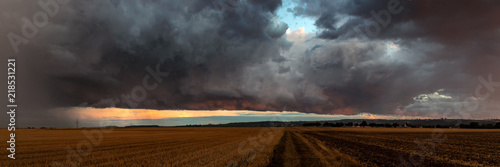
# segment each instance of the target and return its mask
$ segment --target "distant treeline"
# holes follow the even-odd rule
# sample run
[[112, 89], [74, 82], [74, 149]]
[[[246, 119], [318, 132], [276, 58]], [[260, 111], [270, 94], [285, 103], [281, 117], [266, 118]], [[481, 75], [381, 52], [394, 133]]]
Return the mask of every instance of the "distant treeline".
[[131, 125], [129, 126], [125, 126], [125, 128], [130, 128], [145, 127], [161, 127], [158, 125]]
[[500, 128], [500, 119], [479, 120], [461, 119], [449, 119], [444, 118], [440, 119], [419, 119], [397, 120], [375, 119], [366, 120], [360, 119], [328, 120], [330, 121], [291, 121], [287, 122], [279, 121], [246, 122], [239, 122], [223, 124], [216, 124], [194, 125], [184, 125], [179, 127], [298, 127], [302, 126], [309, 127], [400, 127], [423, 128]]
[[460, 124], [460, 128], [465, 128], [482, 129], [500, 129], [500, 122], [496, 123], [495, 125], [491, 124], [480, 124], [477, 122], [472, 122], [467, 125], [468, 124]]
[[[302, 121], [288, 122], [274, 121], [252, 122], [242, 122], [222, 124], [189, 125], [177, 126], [178, 127], [298, 127], [302, 126], [307, 127], [398, 127], [421, 128], [459, 128], [482, 129], [500, 129], [500, 119], [484, 120], [461, 120], [455, 119], [453, 120], [439, 119], [419, 120], [421, 119], [411, 120], [372, 120], [350, 119], [348, 120], [315, 121]], [[134, 125], [130, 126], [126, 126], [123, 128], [148, 127], [163, 127], [158, 125]], [[40, 127], [40, 129], [56, 129], [58, 128], [46, 127]], [[105, 128], [121, 128], [117, 126], [108, 126]], [[25, 129], [36, 129], [36, 127], [28, 127]], [[91, 127], [82, 127], [85, 128], [93, 128]]]
[[356, 123], [350, 122], [346, 123], [340, 122], [332, 123], [326, 122], [322, 124], [319, 122], [315, 122], [305, 123], [301, 126], [310, 127], [401, 127], [422, 128], [461, 128], [482, 129], [500, 129], [500, 121], [495, 124], [487, 123], [481, 124], [477, 122], [470, 122], [469, 124], [451, 125], [443, 125], [439, 124], [435, 125], [419, 125], [406, 123], [401, 125], [397, 123], [368, 123], [365, 121], [361, 122], [363, 123]]

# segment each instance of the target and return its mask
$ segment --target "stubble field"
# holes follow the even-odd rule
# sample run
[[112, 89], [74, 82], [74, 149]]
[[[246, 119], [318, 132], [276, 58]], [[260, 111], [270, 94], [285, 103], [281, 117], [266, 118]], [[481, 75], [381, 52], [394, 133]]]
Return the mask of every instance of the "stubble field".
[[[2, 157], [0, 166], [266, 166], [272, 156], [274, 145], [278, 144], [284, 129], [276, 128], [204, 128], [126, 128], [104, 129], [112, 132], [106, 133], [94, 133], [89, 137], [83, 133], [83, 129], [60, 130], [28, 129], [16, 130], [16, 160], [7, 159], [7, 150]], [[7, 137], [6, 129], [0, 135]], [[87, 134], [91, 133], [90, 129], [86, 129]], [[9, 138], [2, 138], [6, 142]]]
[[[16, 160], [7, 159], [7, 149], [2, 156], [0, 166], [165, 166], [498, 166], [500, 162], [500, 130], [444, 129], [363, 128], [329, 128], [325, 127], [297, 128], [270, 128], [266, 127], [242, 128], [224, 127], [220, 128], [198, 127], [188, 128], [126, 128], [104, 129], [20, 129], [16, 131]], [[3, 130], [0, 134], [4, 141], [8, 140], [7, 130]]]
[[364, 166], [500, 166], [500, 130], [460, 129], [415, 129], [393, 128], [295, 128], [289, 130], [285, 133], [298, 134], [317, 141], [330, 149], [338, 151], [342, 155], [350, 158]]

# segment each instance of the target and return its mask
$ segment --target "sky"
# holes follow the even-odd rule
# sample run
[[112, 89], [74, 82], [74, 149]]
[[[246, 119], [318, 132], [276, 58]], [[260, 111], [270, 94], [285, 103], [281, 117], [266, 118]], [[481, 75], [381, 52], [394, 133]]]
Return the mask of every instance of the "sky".
[[[337, 0], [196, 0], [188, 1], [180, 0], [122, 1], [118, 0], [53, 1], [6, 0], [0, 2], [0, 34], [4, 34], [0, 41], [0, 51], [4, 58], [16, 58], [17, 65], [16, 82], [19, 126], [73, 127], [77, 118], [84, 126], [94, 126], [104, 122], [121, 125], [140, 124], [178, 125], [272, 120], [276, 118], [287, 120], [314, 120], [356, 118], [376, 119], [437, 118], [487, 119], [500, 117], [500, 76], [498, 72], [500, 65], [500, 2], [491, 0], [466, 1], [398, 0]], [[1, 119], [7, 122], [8, 118], [5, 114]], [[7, 78], [6, 73], [1, 73], [1, 78]], [[7, 96], [1, 100], [7, 105]], [[2, 68], [6, 69], [6, 63], [1, 63]]]
[[296, 30], [303, 28], [306, 33], [309, 33], [314, 34], [317, 30], [314, 17], [311, 17], [299, 15], [295, 15], [295, 14], [292, 10], [299, 4], [295, 2], [290, 0], [286, 0], [288, 1], [282, 1], [282, 6], [277, 9], [276, 14], [280, 20], [288, 25], [288, 29], [291, 31]]

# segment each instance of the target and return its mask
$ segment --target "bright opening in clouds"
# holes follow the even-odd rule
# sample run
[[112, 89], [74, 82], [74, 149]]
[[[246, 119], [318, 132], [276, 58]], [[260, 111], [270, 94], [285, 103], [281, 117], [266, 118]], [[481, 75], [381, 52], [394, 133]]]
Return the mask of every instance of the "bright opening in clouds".
[[276, 13], [279, 19], [288, 25], [290, 30], [297, 30], [301, 28], [303, 28], [306, 33], [314, 33], [318, 30], [317, 29], [315, 25], [315, 20], [313, 17], [301, 16], [296, 15], [293, 11], [293, 9], [299, 5], [296, 1], [292, 0], [284, 0], [282, 6], [278, 9]]

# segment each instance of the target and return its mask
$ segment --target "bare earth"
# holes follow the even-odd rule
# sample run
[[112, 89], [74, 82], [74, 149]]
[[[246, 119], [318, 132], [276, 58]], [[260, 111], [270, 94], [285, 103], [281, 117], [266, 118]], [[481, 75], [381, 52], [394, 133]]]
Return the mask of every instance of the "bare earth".
[[[70, 166], [74, 165], [83, 166], [500, 166], [500, 130], [450, 129], [414, 129], [392, 128], [329, 128], [325, 127], [277, 128], [262, 127], [248, 128], [239, 128], [223, 127], [219, 128], [197, 127], [188, 128], [126, 128], [104, 129], [17, 129], [16, 134], [16, 160], [7, 159], [8, 152], [6, 149], [0, 159], [0, 166]], [[0, 139], [8, 141], [8, 131], [5, 129], [0, 132]], [[8, 145], [4, 144], [5, 149]]]

